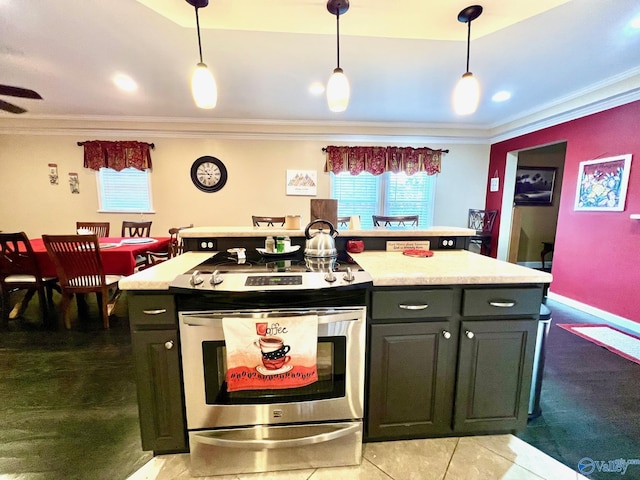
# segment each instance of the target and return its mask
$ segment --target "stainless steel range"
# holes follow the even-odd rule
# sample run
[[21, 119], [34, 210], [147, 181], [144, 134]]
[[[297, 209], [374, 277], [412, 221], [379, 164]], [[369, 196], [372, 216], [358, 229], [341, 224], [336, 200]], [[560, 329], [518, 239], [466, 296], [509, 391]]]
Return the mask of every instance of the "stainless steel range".
[[[356, 264], [343, 257], [317, 272], [298, 251], [288, 255], [263, 257], [247, 250], [218, 253], [196, 268], [177, 278], [170, 287], [178, 304], [184, 389], [191, 458], [191, 475], [200, 476], [359, 464], [361, 460], [364, 389], [365, 335], [367, 287], [371, 285], [371, 277]], [[232, 390], [229, 386], [228, 341], [224, 327], [241, 321], [271, 327], [284, 321], [293, 322], [310, 316], [317, 319], [317, 330], [312, 332], [316, 355], [317, 380], [305, 386]], [[295, 367], [266, 371], [258, 364], [249, 375], [289, 375], [295, 377]], [[282, 347], [268, 358], [277, 358]]]
[[371, 277], [346, 255], [337, 258], [336, 262], [326, 263], [319, 259], [305, 258], [299, 249], [289, 254], [265, 256], [247, 249], [239, 248], [214, 254], [210, 259], [186, 273], [177, 277], [171, 285], [174, 290], [181, 289], [188, 292], [198, 291], [223, 292], [274, 292], [329, 289], [365, 288], [372, 283]]

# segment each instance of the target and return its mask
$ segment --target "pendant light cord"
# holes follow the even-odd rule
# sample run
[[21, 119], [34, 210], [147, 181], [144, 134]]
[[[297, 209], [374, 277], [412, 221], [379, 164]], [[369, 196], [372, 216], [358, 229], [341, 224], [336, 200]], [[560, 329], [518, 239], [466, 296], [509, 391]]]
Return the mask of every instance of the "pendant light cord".
[[198, 7], [195, 7], [196, 19], [197, 29], [198, 43], [199, 51], [200, 63], [203, 63], [202, 54], [201, 40], [200, 33], [199, 18], [198, 11]]
[[336, 14], [337, 34], [337, 68], [340, 68], [340, 42], [339, 23], [339, 14], [340, 13]]
[[470, 39], [471, 25], [471, 21], [467, 21], [468, 26], [468, 30], [467, 47], [466, 66], [466, 72], [469, 72], [469, 68], [470, 48]]

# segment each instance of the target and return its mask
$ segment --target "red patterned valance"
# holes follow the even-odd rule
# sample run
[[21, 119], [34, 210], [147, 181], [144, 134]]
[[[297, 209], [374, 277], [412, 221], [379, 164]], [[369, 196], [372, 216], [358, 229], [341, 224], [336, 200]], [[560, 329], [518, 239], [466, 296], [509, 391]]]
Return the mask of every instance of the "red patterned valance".
[[434, 150], [427, 147], [418, 148], [406, 147], [363, 147], [329, 146], [326, 149], [326, 157], [325, 172], [331, 172], [335, 173], [348, 172], [353, 176], [366, 171], [376, 176], [388, 171], [395, 173], [404, 172], [408, 175], [412, 175], [418, 172], [426, 172], [429, 176], [441, 172], [441, 159], [443, 152], [447, 154], [448, 150]]
[[78, 142], [78, 145], [84, 146], [84, 167], [96, 170], [103, 168], [109, 168], [118, 171], [131, 167], [141, 170], [151, 169], [152, 165], [150, 153], [150, 149], [153, 148], [153, 144], [134, 141], [95, 141]]

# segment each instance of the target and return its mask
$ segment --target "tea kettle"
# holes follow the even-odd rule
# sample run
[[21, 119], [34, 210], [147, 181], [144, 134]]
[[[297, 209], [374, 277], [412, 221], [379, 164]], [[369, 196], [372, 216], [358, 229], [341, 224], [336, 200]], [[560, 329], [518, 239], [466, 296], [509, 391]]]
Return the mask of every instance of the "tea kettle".
[[[332, 224], [332, 223], [326, 220], [318, 219], [308, 224], [305, 230], [306, 244], [304, 254], [305, 256], [314, 257], [337, 257], [337, 251], [334, 238], [339, 234]], [[317, 224], [324, 224], [329, 227], [329, 233], [320, 228], [312, 234], [310, 234], [310, 228]]]

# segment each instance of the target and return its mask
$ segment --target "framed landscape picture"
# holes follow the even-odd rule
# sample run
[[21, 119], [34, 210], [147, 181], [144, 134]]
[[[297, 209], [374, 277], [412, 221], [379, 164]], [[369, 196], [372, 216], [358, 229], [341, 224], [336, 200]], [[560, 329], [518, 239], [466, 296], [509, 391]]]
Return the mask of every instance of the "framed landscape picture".
[[632, 156], [627, 154], [618, 156], [580, 162], [579, 167], [577, 187], [574, 210], [579, 211], [624, 211]]
[[520, 206], [551, 206], [556, 172], [556, 167], [518, 166], [516, 174], [516, 180], [514, 198], [514, 204]]

